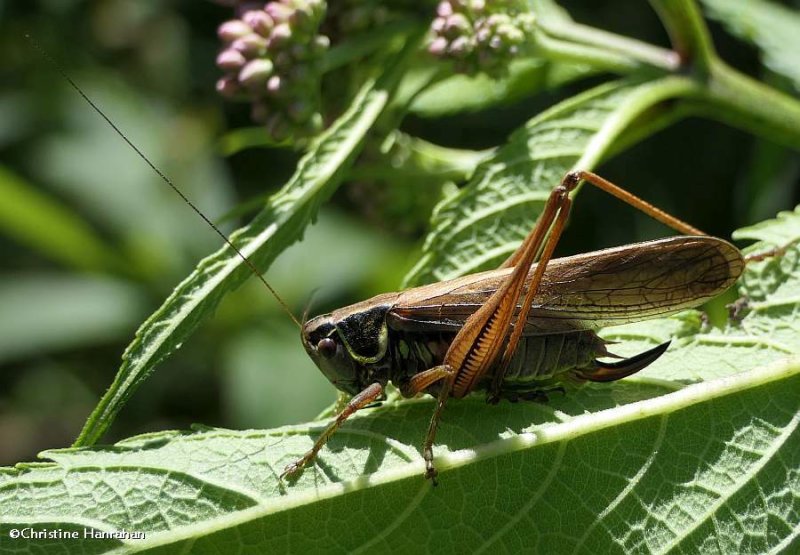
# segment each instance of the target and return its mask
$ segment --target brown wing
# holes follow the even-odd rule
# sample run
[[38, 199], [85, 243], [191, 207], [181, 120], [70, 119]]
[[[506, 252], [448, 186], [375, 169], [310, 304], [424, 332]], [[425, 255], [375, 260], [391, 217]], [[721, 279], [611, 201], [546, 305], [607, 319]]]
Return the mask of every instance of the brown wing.
[[[525, 335], [594, 329], [667, 315], [699, 305], [723, 292], [735, 283], [745, 266], [739, 250], [724, 240], [706, 236], [689, 236], [650, 241], [552, 260], [548, 266], [526, 324]], [[474, 274], [401, 292], [387, 318], [391, 328], [420, 332], [457, 330], [463, 323], [488, 297], [512, 269], [505, 269]]]

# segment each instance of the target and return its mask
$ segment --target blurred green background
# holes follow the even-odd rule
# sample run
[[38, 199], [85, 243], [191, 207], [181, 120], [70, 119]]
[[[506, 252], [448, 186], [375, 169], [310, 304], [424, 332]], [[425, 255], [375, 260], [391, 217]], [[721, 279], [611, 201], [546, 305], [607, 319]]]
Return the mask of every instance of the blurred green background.
[[[139, 325], [204, 255], [217, 248], [221, 240], [101, 121], [24, 37], [29, 32], [108, 115], [204, 212], [230, 232], [239, 218], [290, 176], [299, 154], [288, 149], [250, 149], [226, 158], [219, 145], [226, 131], [249, 125], [247, 107], [223, 103], [214, 92], [217, 24], [230, 17], [230, 10], [207, 1], [41, 0], [28, 2], [0, 2], [0, 154], [0, 427], [0, 465], [33, 459], [40, 449], [68, 446], [116, 372], [123, 351]], [[335, 399], [335, 392], [307, 358], [294, 328], [260, 284], [254, 280], [223, 302], [216, 316], [152, 376], [122, 411], [106, 442], [142, 432], [187, 427], [193, 422], [233, 428], [268, 427], [312, 418]], [[691, 119], [666, 130], [600, 167], [602, 174], [710, 233], [727, 237], [733, 229], [767, 218], [800, 202], [800, 157], [790, 150], [713, 122]], [[303, 240], [281, 256], [266, 276], [298, 315], [313, 297], [313, 314], [397, 288], [421, 243], [429, 210], [441, 192], [423, 187], [346, 182]], [[603, 79], [597, 78], [490, 111], [434, 120], [409, 117], [403, 129], [436, 143], [461, 148], [486, 148], [501, 143], [510, 132], [539, 111]], [[610, 199], [591, 191], [582, 194], [559, 253], [566, 254], [668, 234], [663, 228]], [[578, 21], [665, 46], [668, 38], [646, 3], [571, 0], [562, 3]], [[737, 68], [796, 95], [790, 85], [763, 70], [756, 51], [710, 23], [721, 56]]]

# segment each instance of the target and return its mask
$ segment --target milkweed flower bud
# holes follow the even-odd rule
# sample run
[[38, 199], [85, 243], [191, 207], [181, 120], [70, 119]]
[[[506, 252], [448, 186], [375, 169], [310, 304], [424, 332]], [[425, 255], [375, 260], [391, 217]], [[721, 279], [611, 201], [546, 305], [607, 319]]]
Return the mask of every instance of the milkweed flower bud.
[[254, 88], [265, 84], [273, 71], [273, 65], [268, 59], [262, 58], [258, 58], [248, 62], [240, 71], [238, 77], [239, 83], [249, 88]]
[[436, 16], [431, 25], [432, 37], [428, 46], [429, 53], [438, 58], [453, 60], [458, 71], [470, 74], [484, 72], [496, 77], [502, 75], [507, 69], [508, 63], [521, 52], [533, 27], [534, 17], [527, 9], [523, 0], [498, 0], [488, 3], [483, 0], [443, 0], [437, 5]]
[[278, 97], [282, 92], [286, 90], [285, 81], [283, 78], [277, 75], [273, 75], [267, 82], [266, 90], [271, 96]]
[[224, 42], [231, 42], [234, 40], [252, 32], [254, 30], [242, 20], [231, 20], [220, 25], [218, 29], [218, 37]]
[[243, 14], [241, 20], [256, 33], [265, 38], [269, 36], [274, 26], [274, 20], [263, 10], [249, 10]]
[[289, 5], [276, 1], [277, 2], [269, 2], [264, 9], [267, 14], [271, 16], [276, 23], [282, 23], [288, 21], [289, 18], [293, 10]]
[[442, 34], [445, 38], [452, 40], [458, 38], [464, 38], [464, 36], [472, 30], [472, 25], [465, 15], [460, 13], [456, 13], [443, 19]]
[[269, 37], [269, 45], [272, 50], [278, 51], [290, 44], [292, 37], [292, 29], [288, 23], [281, 23], [274, 28]]
[[219, 53], [216, 60], [216, 64], [220, 69], [231, 72], [236, 71], [243, 67], [247, 61], [247, 58], [240, 52], [231, 48], [227, 48]]
[[226, 73], [217, 83], [217, 91], [225, 97], [249, 100], [252, 104], [251, 113], [254, 120], [264, 124], [267, 131], [275, 141], [296, 140], [316, 133], [321, 129], [320, 98], [321, 61], [330, 44], [328, 38], [318, 33], [325, 11], [324, 0], [275, 0], [265, 4], [239, 3], [237, 9], [238, 18], [221, 24], [217, 33], [224, 46], [217, 57], [217, 65]]
[[250, 33], [238, 38], [231, 43], [230, 48], [239, 51], [249, 59], [266, 55], [267, 40], [253, 32]]

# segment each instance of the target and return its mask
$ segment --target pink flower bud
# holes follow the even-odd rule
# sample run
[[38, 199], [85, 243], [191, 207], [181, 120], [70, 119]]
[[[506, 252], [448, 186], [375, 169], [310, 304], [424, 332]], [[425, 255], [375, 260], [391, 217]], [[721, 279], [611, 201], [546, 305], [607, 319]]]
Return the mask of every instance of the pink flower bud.
[[468, 38], [463, 36], [460, 36], [450, 43], [448, 49], [448, 53], [453, 56], [457, 58], [461, 58], [467, 56], [472, 49], [470, 42]]
[[277, 24], [287, 22], [293, 11], [292, 8], [284, 4], [277, 2], [269, 2], [264, 8], [264, 10], [273, 20]]
[[222, 23], [218, 28], [217, 34], [222, 41], [229, 43], [252, 32], [252, 29], [242, 20], [235, 19]]
[[492, 37], [492, 31], [485, 27], [481, 27], [476, 34], [476, 41], [480, 43], [485, 43], [489, 42]]
[[448, 43], [447, 39], [443, 37], [436, 37], [430, 44], [428, 48], [429, 53], [435, 56], [441, 56], [447, 51]]
[[271, 49], [282, 47], [290, 41], [292, 37], [292, 31], [290, 27], [287, 23], [282, 23], [276, 26], [272, 31], [269, 38], [269, 46]]
[[485, 8], [485, 0], [471, 0], [470, 3], [470, 7], [473, 12], [480, 12], [484, 10]]
[[275, 96], [279, 96], [285, 87], [284, 81], [281, 77], [277, 75], [272, 75], [268, 80], [266, 86], [267, 91], [270, 95]]
[[254, 33], [251, 33], [235, 40], [231, 45], [232, 48], [240, 52], [247, 58], [252, 58], [265, 55], [267, 43], [266, 39]]
[[251, 10], [243, 14], [242, 19], [255, 32], [263, 37], [268, 37], [274, 25], [272, 18], [263, 10]]
[[231, 48], [227, 48], [219, 53], [216, 59], [216, 63], [219, 68], [226, 71], [237, 71], [245, 64], [246, 60], [243, 54], [238, 51]]
[[247, 63], [240, 71], [238, 79], [241, 84], [251, 88], [257, 87], [266, 83], [272, 72], [273, 68], [273, 64], [267, 59], [261, 58], [257, 58]]
[[443, 34], [449, 38], [453, 39], [460, 35], [467, 33], [471, 29], [471, 25], [468, 19], [463, 14], [457, 13], [447, 18], [444, 25]]

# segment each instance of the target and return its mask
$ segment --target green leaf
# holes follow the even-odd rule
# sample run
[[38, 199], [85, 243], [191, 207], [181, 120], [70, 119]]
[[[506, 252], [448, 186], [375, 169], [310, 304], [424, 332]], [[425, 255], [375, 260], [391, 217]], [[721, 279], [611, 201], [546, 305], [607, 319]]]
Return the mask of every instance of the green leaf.
[[[337, 188], [343, 171], [357, 155], [364, 138], [386, 106], [402, 71], [408, 52], [415, 49], [411, 43], [403, 53], [387, 62], [387, 71], [380, 79], [368, 81], [343, 115], [313, 143], [299, 164], [296, 172], [283, 189], [270, 198], [264, 208], [249, 225], [235, 232], [230, 238], [242, 254], [262, 271], [288, 246], [301, 238], [303, 231], [315, 216], [319, 207]], [[181, 283], [159, 309], [145, 321], [123, 355], [123, 362], [112, 384], [87, 421], [75, 445], [90, 445], [96, 442], [110, 425], [114, 417], [156, 365], [177, 349], [203, 319], [211, 315], [224, 295], [237, 287], [252, 275], [251, 269], [226, 245], [216, 253], [201, 261], [194, 272]]]
[[775, 2], [764, 0], [702, 0], [708, 16], [721, 22], [729, 32], [742, 39], [754, 44], [760, 49], [765, 65], [775, 72], [786, 77], [792, 81], [796, 89], [800, 90], [800, 63], [798, 63], [798, 53], [800, 49], [800, 12]]
[[[758, 305], [743, 320], [715, 333], [749, 338], [749, 344], [737, 350], [734, 336], [705, 347], [721, 355], [733, 347], [737, 357], [707, 356], [702, 373], [716, 378], [683, 387], [675, 381], [640, 378], [602, 385], [589, 385], [565, 395], [554, 395], [547, 404], [525, 403], [490, 406], [475, 396], [448, 404], [435, 449], [441, 484], [437, 489], [424, 480], [420, 446], [434, 403], [430, 397], [394, 402], [358, 413], [333, 437], [318, 459], [296, 482], [282, 482], [276, 477], [286, 465], [309, 448], [326, 423], [320, 422], [263, 431], [198, 428], [192, 432], [161, 432], [134, 437], [107, 447], [54, 450], [41, 454], [52, 461], [0, 470], [0, 538], [22, 528], [75, 530], [144, 532], [146, 538], [91, 543], [59, 542], [69, 552], [105, 552], [116, 545], [128, 551], [214, 553], [224, 552], [407, 551], [452, 540], [476, 550], [596, 553], [656, 552], [790, 552], [800, 528], [800, 430], [800, 334], [789, 335], [795, 320], [785, 317], [800, 310], [800, 249], [795, 243], [783, 256], [747, 266], [739, 291], [751, 296], [754, 282], [762, 283]], [[696, 361], [687, 339], [703, 340], [709, 333], [682, 331], [660, 376], [680, 379]], [[800, 210], [761, 225], [783, 240], [798, 238]], [[785, 348], [764, 356], [763, 333], [784, 334]], [[13, 547], [20, 551], [45, 550], [56, 543], [46, 539], [18, 541]], [[650, 328], [665, 333], [675, 328], [676, 318], [650, 321]], [[765, 275], [783, 272], [771, 283]]]
[[452, 115], [464, 112], [473, 112], [517, 101], [540, 92], [557, 88], [575, 80], [591, 75], [597, 72], [587, 65], [553, 62], [540, 58], [528, 58], [513, 61], [508, 67], [508, 75], [498, 79], [494, 79], [484, 74], [469, 76], [457, 74], [439, 82], [426, 90], [415, 99], [411, 108], [412, 112], [423, 117], [438, 117]]
[[591, 169], [599, 162], [615, 141], [645, 110], [666, 99], [681, 94], [687, 84], [681, 78], [665, 78], [648, 82], [625, 80], [604, 84], [563, 102], [537, 116], [512, 135], [507, 144], [479, 166], [470, 182], [455, 195], [444, 199], [437, 207], [432, 218], [431, 231], [425, 242], [421, 259], [406, 278], [407, 285], [444, 280], [495, 266], [512, 252], [530, 231], [550, 192], [571, 168]]
[[[800, 206], [793, 211], [780, 212], [775, 219], [770, 219], [748, 227], [740, 229], [734, 232], [733, 237], [738, 240], [751, 240], [764, 242], [770, 248], [778, 248], [786, 246], [800, 236]], [[761, 252], [757, 249], [763, 249], [764, 245], [754, 246], [747, 252]]]

